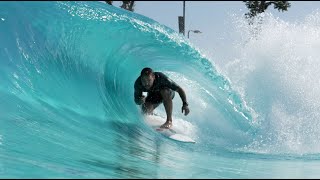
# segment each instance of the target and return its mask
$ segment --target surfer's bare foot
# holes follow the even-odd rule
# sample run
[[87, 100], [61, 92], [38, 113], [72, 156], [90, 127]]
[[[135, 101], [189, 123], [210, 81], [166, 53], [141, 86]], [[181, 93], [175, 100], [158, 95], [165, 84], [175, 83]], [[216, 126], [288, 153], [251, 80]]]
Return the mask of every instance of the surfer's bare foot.
[[172, 121], [167, 121], [162, 125], [161, 124], [160, 128], [164, 128], [168, 129], [172, 127]]

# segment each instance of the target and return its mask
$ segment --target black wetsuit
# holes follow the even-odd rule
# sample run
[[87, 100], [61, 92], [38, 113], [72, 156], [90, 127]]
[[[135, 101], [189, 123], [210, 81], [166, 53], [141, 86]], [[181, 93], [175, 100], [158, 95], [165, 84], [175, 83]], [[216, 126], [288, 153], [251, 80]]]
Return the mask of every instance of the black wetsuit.
[[154, 82], [152, 87], [148, 90], [144, 88], [141, 82], [141, 77], [139, 76], [135, 82], [134, 87], [134, 99], [136, 103], [138, 102], [139, 98], [143, 96], [142, 92], [148, 92], [148, 94], [146, 98], [146, 102], [151, 102], [152, 104], [156, 104], [161, 103], [163, 99], [160, 93], [160, 90], [167, 88], [170, 90], [172, 99], [174, 98], [175, 92], [173, 91], [177, 91], [179, 87], [179, 85], [178, 85], [170, 79], [164, 74], [160, 72], [154, 72], [155, 78]]

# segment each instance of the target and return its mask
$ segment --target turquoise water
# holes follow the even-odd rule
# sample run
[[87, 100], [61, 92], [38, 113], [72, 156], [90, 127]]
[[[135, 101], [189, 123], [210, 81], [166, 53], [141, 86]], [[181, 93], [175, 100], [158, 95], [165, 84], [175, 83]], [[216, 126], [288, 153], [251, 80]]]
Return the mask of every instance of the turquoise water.
[[[245, 45], [235, 45], [226, 50], [232, 58], [218, 68], [214, 59], [207, 58], [186, 39], [173, 30], [158, 23], [149, 18], [98, 2], [0, 2], [0, 9], [0, 120], [0, 177], [5, 178], [291, 178], [317, 178], [320, 174], [319, 118], [320, 96], [318, 54], [319, 45], [319, 17], [318, 13], [307, 18], [303, 24], [288, 24], [271, 17], [258, 40], [246, 41]], [[178, 95], [174, 100], [174, 117], [185, 120], [187, 135], [196, 140], [197, 144], [186, 144], [171, 140], [152, 130], [145, 122], [133, 100], [133, 83], [144, 66], [151, 67], [168, 75], [185, 89], [192, 113], [184, 117], [181, 112], [181, 101]], [[160, 106], [156, 113], [165, 115], [164, 107]]]

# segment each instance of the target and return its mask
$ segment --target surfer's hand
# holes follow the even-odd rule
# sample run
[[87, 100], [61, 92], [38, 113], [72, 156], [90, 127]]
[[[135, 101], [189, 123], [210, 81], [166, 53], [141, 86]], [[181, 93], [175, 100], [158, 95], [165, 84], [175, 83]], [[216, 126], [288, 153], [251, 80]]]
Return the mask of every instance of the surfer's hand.
[[182, 114], [184, 110], [185, 112], [185, 116], [189, 114], [190, 110], [189, 111], [188, 105], [183, 105], [182, 108]]
[[139, 104], [144, 104], [145, 102], [146, 97], [144, 96], [143, 96], [139, 98]]

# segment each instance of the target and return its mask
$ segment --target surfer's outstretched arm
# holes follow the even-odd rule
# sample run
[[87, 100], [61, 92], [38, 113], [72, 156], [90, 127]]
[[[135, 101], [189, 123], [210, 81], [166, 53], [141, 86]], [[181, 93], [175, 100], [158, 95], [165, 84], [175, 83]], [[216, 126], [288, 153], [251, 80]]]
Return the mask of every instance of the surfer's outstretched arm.
[[184, 110], [185, 111], [185, 115], [188, 115], [190, 111], [188, 107], [188, 104], [186, 99], [186, 95], [184, 91], [180, 86], [177, 90], [177, 92], [178, 92], [181, 99], [183, 103], [182, 108], [182, 114]]

